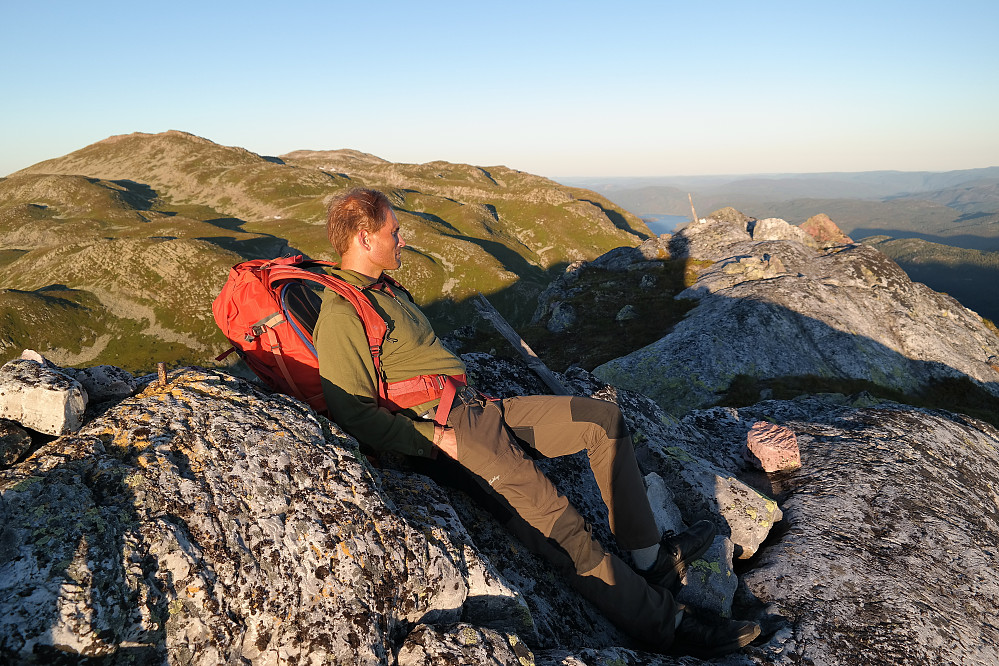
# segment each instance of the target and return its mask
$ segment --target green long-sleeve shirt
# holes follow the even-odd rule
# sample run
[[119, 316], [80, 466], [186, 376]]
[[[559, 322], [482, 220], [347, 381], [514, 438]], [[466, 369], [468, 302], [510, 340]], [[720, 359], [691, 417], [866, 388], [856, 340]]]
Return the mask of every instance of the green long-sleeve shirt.
[[[359, 316], [351, 304], [334, 292], [326, 290], [314, 334], [324, 394], [332, 419], [359, 441], [379, 451], [393, 450], [409, 455], [430, 457], [433, 450], [434, 422], [417, 418], [436, 404], [437, 400], [394, 414], [377, 404], [377, 379], [366, 336]], [[425, 315], [406, 294], [397, 290], [390, 294], [378, 289], [366, 289], [365, 293], [375, 309], [386, 321], [388, 328], [381, 359], [381, 367], [389, 383], [427, 374], [463, 374], [466, 369], [462, 360], [445, 348], [437, 337]], [[366, 287], [376, 281], [357, 273], [338, 269], [331, 272], [358, 287]]]

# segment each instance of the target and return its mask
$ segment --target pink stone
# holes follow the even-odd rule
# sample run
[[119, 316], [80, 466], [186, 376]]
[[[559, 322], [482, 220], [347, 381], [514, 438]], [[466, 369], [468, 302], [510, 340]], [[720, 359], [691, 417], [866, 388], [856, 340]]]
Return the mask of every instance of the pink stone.
[[761, 421], [755, 423], [747, 434], [747, 449], [744, 453], [747, 460], [767, 472], [785, 471], [796, 469], [801, 467], [800, 455], [795, 434], [792, 430], [770, 423]]

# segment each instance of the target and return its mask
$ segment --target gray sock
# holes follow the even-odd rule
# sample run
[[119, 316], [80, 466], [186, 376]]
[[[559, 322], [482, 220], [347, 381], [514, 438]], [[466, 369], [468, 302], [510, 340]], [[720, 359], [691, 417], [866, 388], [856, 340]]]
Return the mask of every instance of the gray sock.
[[631, 553], [636, 565], [639, 570], [648, 570], [656, 561], [659, 551], [659, 545], [658, 543], [651, 546], [644, 548], [632, 550]]

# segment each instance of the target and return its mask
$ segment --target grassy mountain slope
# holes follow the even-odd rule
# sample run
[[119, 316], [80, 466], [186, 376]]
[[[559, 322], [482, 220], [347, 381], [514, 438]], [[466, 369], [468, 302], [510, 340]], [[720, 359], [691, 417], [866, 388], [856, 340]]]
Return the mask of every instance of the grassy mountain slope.
[[503, 167], [482, 168], [441, 162], [419, 165], [394, 164], [357, 151], [301, 152], [270, 159], [180, 132], [113, 137], [0, 180], [0, 310], [10, 316], [0, 331], [0, 362], [33, 345], [63, 364], [111, 362], [131, 370], [149, 369], [156, 360], [206, 363], [226, 346], [209, 310], [232, 265], [246, 259], [301, 253], [335, 261], [325, 233], [325, 201], [355, 185], [385, 190], [396, 206], [408, 245], [403, 268], [396, 272], [442, 329], [468, 322], [472, 306], [463, 303], [478, 291], [492, 295], [497, 307], [516, 323], [533, 314], [535, 296], [565, 264], [578, 259], [591, 259], [614, 247], [636, 244], [651, 234], [643, 222], [596, 194]]

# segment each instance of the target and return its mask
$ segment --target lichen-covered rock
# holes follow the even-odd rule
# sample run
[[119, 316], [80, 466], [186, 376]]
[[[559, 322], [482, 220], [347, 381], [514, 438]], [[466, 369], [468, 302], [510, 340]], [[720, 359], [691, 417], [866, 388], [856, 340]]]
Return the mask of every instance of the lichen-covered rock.
[[[649, 654], [571, 590], [550, 564], [532, 554], [464, 491], [440, 486], [403, 465], [372, 468], [348, 438], [295, 400], [263, 394], [244, 381], [199, 369], [183, 369], [105, 412], [75, 435], [60, 437], [0, 475], [0, 663], [70, 662], [84, 655], [111, 663], [176, 664], [485, 664], [694, 666], [699, 659]], [[999, 604], [999, 497], [999, 430], [966, 417], [841, 396], [765, 402], [749, 407], [699, 410], [678, 421], [645, 396], [605, 385], [577, 368], [564, 381], [575, 393], [617, 401], [630, 425], [662, 527], [677, 530], [705, 515], [727, 528], [726, 493], [751, 486], [780, 500], [784, 518], [751, 560], [739, 563], [740, 583], [729, 608], [736, 545], [724, 537], [688, 570], [682, 601], [762, 622], [763, 634], [751, 647], [711, 662], [720, 666], [925, 663], [986, 665], [999, 662], [999, 631], [987, 619]], [[770, 476], [747, 468], [740, 449], [752, 425], [766, 420], [796, 433], [804, 467]], [[584, 454], [538, 463], [580, 509], [602, 541], [618, 554]], [[517, 365], [481, 354], [464, 356], [479, 386], [495, 395], [537, 392], [540, 382]], [[691, 470], [718, 483], [714, 498], [692, 492]]]
[[424, 617], [425, 622], [444, 623], [462, 621], [485, 627], [490, 627], [512, 631], [526, 640], [536, 639], [537, 631], [529, 608], [520, 591], [509, 584], [489, 561], [482, 556], [452, 505], [446, 492], [429, 478], [418, 474], [398, 472], [388, 469], [382, 471], [383, 486], [391, 496], [397, 512], [418, 528], [467, 576], [454, 591], [453, 606], [434, 617]]
[[5, 467], [11, 465], [29, 449], [32, 443], [30, 435], [15, 422], [5, 419], [0, 419], [0, 466]]
[[686, 656], [667, 656], [618, 647], [606, 647], [608, 648], [588, 649], [535, 651], [536, 666], [702, 666], [706, 663], [716, 666], [750, 666], [759, 663], [745, 654], [737, 652], [706, 662], [697, 658]]
[[782, 480], [782, 504], [790, 530], [762, 552], [757, 565], [743, 576], [746, 597], [770, 607], [767, 613], [784, 617], [784, 627], [770, 626], [774, 633], [767, 645], [752, 654], [763, 663], [784, 665], [804, 662], [851, 664], [999, 664], [999, 628], [991, 619], [999, 605], [999, 495], [999, 430], [964, 416], [887, 404], [863, 409], [812, 398], [786, 402], [765, 402], [739, 411], [745, 418], [769, 418], [796, 431], [804, 467]]
[[467, 624], [458, 624], [443, 628], [422, 625], [416, 628], [408, 635], [397, 657], [397, 666], [438, 666], [442, 664], [472, 664], [484, 666], [535, 666], [534, 655], [527, 645], [514, 634], [502, 634], [494, 630]]
[[700, 272], [695, 284], [677, 296], [698, 300], [698, 304], [669, 334], [650, 345], [597, 367], [593, 373], [608, 383], [644, 393], [676, 416], [714, 403], [738, 375], [765, 378], [796, 376], [860, 379], [905, 392], [917, 391], [934, 381], [967, 377], [989, 392], [999, 395], [999, 372], [988, 360], [999, 355], [999, 337], [975, 314], [950, 297], [911, 281], [899, 266], [872, 248], [855, 244], [816, 250], [791, 240], [751, 240], [742, 226], [711, 219], [687, 226], [673, 237], [690, 258], [715, 262]]
[[619, 310], [615, 317], [615, 321], [622, 322], [629, 321], [640, 318], [639, 314], [633, 305], [627, 304]]
[[118, 367], [109, 365], [101, 365], [84, 368], [60, 367], [35, 350], [25, 349], [21, 355], [20, 359], [33, 361], [48, 369], [64, 375], [79, 382], [87, 392], [89, 404], [113, 400], [120, 401], [137, 390], [139, 384], [130, 372]]
[[45, 662], [57, 651], [93, 656], [113, 654], [124, 648], [145, 650], [148, 661], [214, 665], [243, 659], [251, 663], [385, 663], [392, 641], [412, 623], [444, 614], [461, 605], [464, 575], [436, 543], [395, 514], [351, 440], [324, 429], [306, 407], [285, 397], [266, 398], [240, 380], [194, 369], [174, 373], [167, 386], [154, 385], [89, 424], [78, 436], [64, 437], [44, 446], [32, 458], [0, 474], [5, 515], [0, 562], [0, 653], [5, 661]]
[[78, 382], [33, 360], [15, 359], [0, 367], [0, 417], [15, 421], [26, 427], [45, 434], [60, 435], [77, 431], [81, 427], [88, 400], [87, 392]]
[[100, 402], [110, 400], [121, 400], [130, 395], [137, 389], [138, 384], [133, 376], [129, 372], [115, 366], [101, 365], [82, 369], [63, 368], [59, 371], [78, 381], [86, 390], [91, 402]]
[[721, 475], [725, 473], [702, 460], [695, 459], [678, 447], [662, 447], [650, 445], [638, 454], [646, 469], [656, 470], [660, 477], [672, 480], [674, 495], [682, 513], [693, 516], [706, 512], [718, 523], [722, 534], [729, 537], [736, 546], [736, 556], [742, 560], [752, 557], [769, 534], [774, 524], [782, 519], [782, 513], [777, 503], [736, 478]]
[[677, 595], [677, 601], [701, 609], [709, 610], [722, 617], [730, 618], [732, 614], [732, 604], [738, 584], [738, 578], [733, 568], [734, 543], [725, 536], [717, 536], [711, 546], [700, 559], [694, 561], [688, 566], [685, 576], [684, 586]]
[[[589, 267], [616, 272], [620, 271], [645, 270], [662, 266], [662, 260], [671, 258], [670, 235], [663, 235], [646, 240], [637, 247], [625, 246], [612, 249], [591, 262], [575, 261], [565, 269], [564, 273], [550, 283], [537, 299], [537, 305], [531, 321], [532, 325], [546, 322], [547, 329], [554, 334], [569, 331], [575, 324], [579, 315], [574, 308], [565, 301], [581, 293], [581, 289], [577, 284], [582, 271]], [[656, 281], [655, 276], [645, 275], [640, 280], [643, 289], [652, 289]]]
[[673, 257], [687, 257], [692, 259], [715, 261], [719, 256], [728, 254], [730, 248], [737, 244], [752, 240], [749, 230], [754, 222], [752, 218], [740, 216], [710, 217], [687, 225], [670, 238], [670, 250]]
[[562, 302], [555, 302], [551, 309], [551, 316], [547, 325], [548, 330], [553, 333], [560, 333], [569, 330], [576, 323], [576, 313], [574, 308], [569, 304]]
[[796, 241], [808, 247], [817, 248], [819, 244], [814, 237], [799, 227], [791, 225], [781, 218], [766, 218], [755, 222], [751, 227], [752, 238], [759, 241], [766, 240], [787, 240]]
[[612, 271], [626, 270], [636, 263], [668, 259], [671, 255], [669, 234], [654, 237], [644, 241], [637, 247], [622, 247], [613, 249], [590, 262], [590, 265]]

